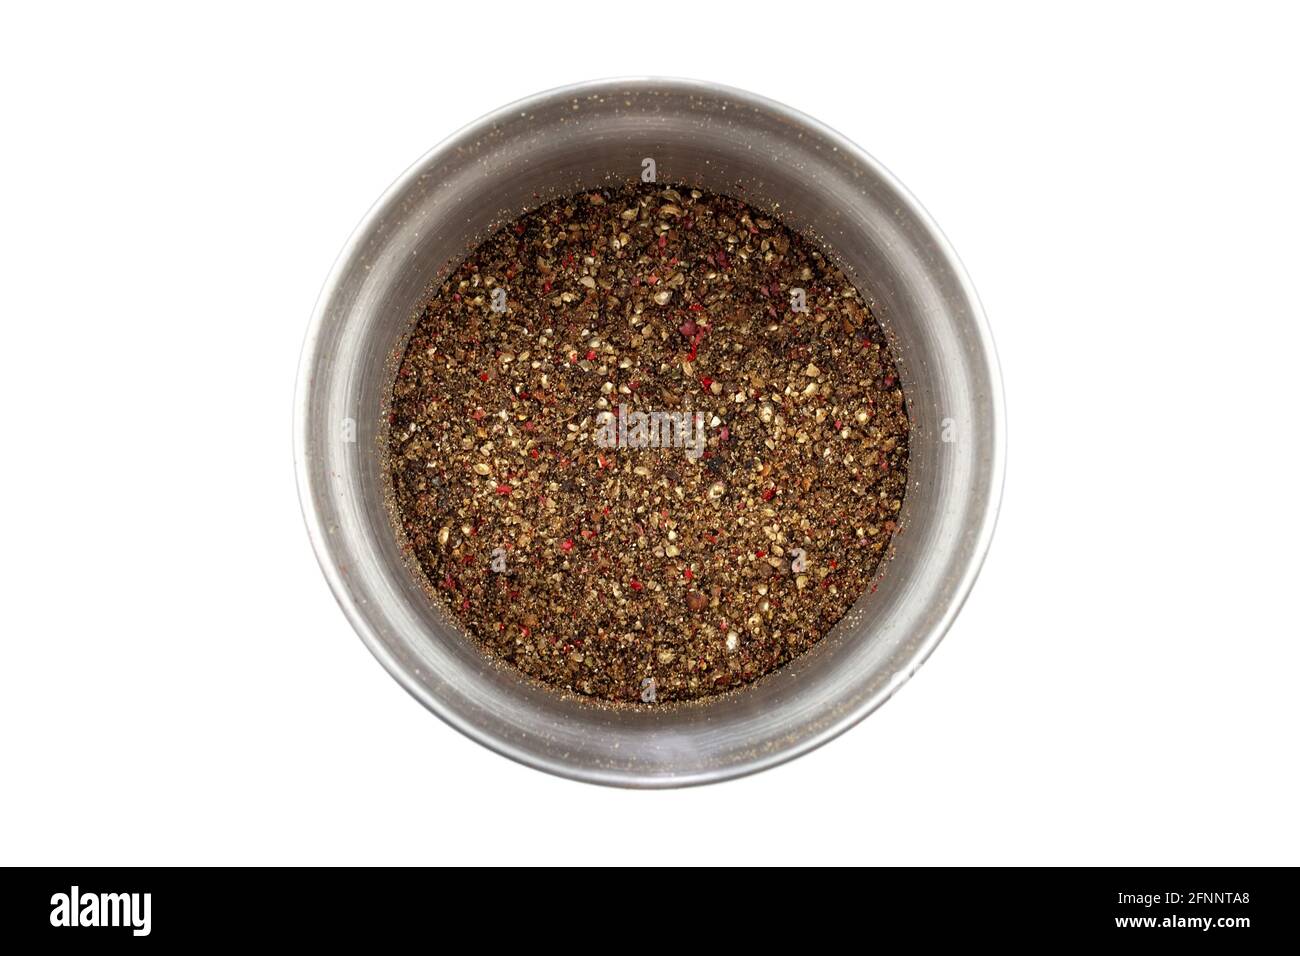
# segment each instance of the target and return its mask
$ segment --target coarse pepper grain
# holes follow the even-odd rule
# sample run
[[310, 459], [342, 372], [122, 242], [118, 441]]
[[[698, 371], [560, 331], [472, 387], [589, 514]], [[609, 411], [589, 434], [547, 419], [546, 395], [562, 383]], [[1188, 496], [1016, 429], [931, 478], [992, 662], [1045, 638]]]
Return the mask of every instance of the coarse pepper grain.
[[[604, 189], [549, 202], [504, 227], [473, 251], [432, 294], [416, 322], [392, 386], [387, 447], [397, 529], [437, 600], [488, 653], [557, 690], [645, 706], [707, 697], [755, 681], [816, 644], [870, 586], [896, 528], [907, 479], [909, 422], [894, 357], [859, 291], [815, 245], [763, 212], [733, 198], [653, 184]], [[665, 440], [666, 447], [637, 447], [616, 429], [641, 412], [701, 412], [702, 455]], [[617, 444], [600, 441], [612, 420]]]

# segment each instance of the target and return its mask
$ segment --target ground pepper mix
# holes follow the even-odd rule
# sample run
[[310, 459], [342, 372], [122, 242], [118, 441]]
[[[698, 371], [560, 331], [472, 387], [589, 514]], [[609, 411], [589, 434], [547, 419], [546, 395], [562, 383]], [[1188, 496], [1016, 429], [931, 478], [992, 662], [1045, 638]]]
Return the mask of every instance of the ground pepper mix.
[[601, 190], [547, 203], [498, 231], [472, 253], [431, 296], [416, 324], [393, 384], [387, 446], [395, 520], [433, 595], [489, 654], [562, 691], [641, 706], [707, 697], [761, 678], [817, 643], [869, 587], [895, 530], [906, 484], [909, 426], [897, 369], [885, 338], [857, 290], [821, 251], [773, 217], [732, 198], [651, 184]]

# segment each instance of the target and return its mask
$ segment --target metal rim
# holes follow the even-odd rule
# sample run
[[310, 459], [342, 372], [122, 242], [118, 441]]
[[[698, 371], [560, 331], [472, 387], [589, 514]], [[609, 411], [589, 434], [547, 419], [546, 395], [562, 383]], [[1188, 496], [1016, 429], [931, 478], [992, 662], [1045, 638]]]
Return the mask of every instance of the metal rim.
[[[699, 785], [737, 778], [777, 766], [820, 747], [859, 723], [889, 699], [922, 665], [945, 636], [965, 602], [984, 564], [996, 525], [1005, 481], [1006, 431], [1003, 386], [994, 340], [976, 290], [951, 244], [928, 212], [891, 172], [855, 143], [811, 116], [758, 94], [712, 82], [668, 77], [631, 76], [593, 80], [549, 89], [502, 106], [453, 132], [410, 165], [383, 193], [353, 230], [334, 263], [316, 301], [301, 352], [294, 398], [293, 453], [300, 506], [316, 559], [340, 608], [371, 653], [407, 692], [446, 723], [483, 746], [518, 763], [567, 779], [597, 784], [646, 789], [663, 789]], [[360, 239], [381, 219], [414, 178], [463, 140], [471, 140], [517, 113], [555, 100], [591, 94], [613, 83], [670, 86], [683, 91], [723, 95], [762, 109], [816, 133], [871, 171], [897, 194], [900, 204], [925, 227], [970, 305], [970, 324], [977, 337], [992, 387], [992, 452], [989, 465], [991, 494], [981, 519], [971, 557], [945, 613], [918, 645], [901, 680], [894, 681], [818, 732], [770, 754], [725, 767], [687, 773], [669, 778], [579, 767], [523, 749], [465, 719], [417, 681], [392, 656], [350, 596], [343, 582], [311, 488], [307, 451], [311, 377], [327, 305], [342, 273], [358, 249]]]

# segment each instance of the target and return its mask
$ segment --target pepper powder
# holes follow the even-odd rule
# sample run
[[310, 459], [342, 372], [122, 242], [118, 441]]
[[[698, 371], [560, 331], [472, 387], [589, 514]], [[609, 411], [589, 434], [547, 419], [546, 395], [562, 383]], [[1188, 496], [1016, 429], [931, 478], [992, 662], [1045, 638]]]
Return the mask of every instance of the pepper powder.
[[[680, 186], [636, 184], [553, 200], [507, 224], [471, 252], [431, 295], [416, 321], [393, 382], [386, 446], [395, 527], [433, 597], [486, 653], [554, 689], [604, 701], [647, 707], [709, 697], [757, 680], [815, 645], [871, 586], [896, 531], [907, 479], [909, 423], [894, 356], [861, 293], [814, 243], [743, 201]], [[702, 426], [698, 448], [670, 440], [687, 419]], [[657, 442], [631, 441], [644, 421], [664, 426]]]

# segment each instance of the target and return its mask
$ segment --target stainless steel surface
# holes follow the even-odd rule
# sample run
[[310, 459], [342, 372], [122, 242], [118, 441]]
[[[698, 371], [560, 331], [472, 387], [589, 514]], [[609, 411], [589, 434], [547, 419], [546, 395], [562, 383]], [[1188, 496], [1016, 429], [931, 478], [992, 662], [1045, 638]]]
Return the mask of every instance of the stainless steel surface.
[[[661, 788], [723, 780], [778, 764], [832, 739], [882, 704], [912, 675], [946, 633], [975, 579], [992, 534], [1002, 484], [1004, 435], [1001, 388], [992, 341], [973, 289], [952, 250], [923, 210], [883, 168], [850, 142], [809, 117], [753, 94], [693, 81], [639, 78], [593, 82], [543, 93], [503, 108], [448, 138], [409, 169], [371, 210], [345, 247], [321, 294], [304, 347], [295, 408], [295, 457], [304, 515], [320, 564], [341, 606], [371, 651], [409, 692], [455, 728], [508, 757], [563, 776], [605, 784]], [[428, 283], [496, 223], [555, 195], [637, 176], [643, 157], [654, 157], [660, 182], [683, 181], [759, 203], [778, 201], [788, 224], [817, 236], [856, 277], [897, 346], [913, 427], [909, 488], [895, 557], [872, 593], [821, 644], [774, 675], [724, 699], [661, 710], [611, 709], [560, 697], [490, 662], [447, 624], [405, 567], [382, 504], [385, 481], [378, 443], [390, 356], [401, 345]], [[343, 420], [356, 421], [356, 442], [345, 441]]]

